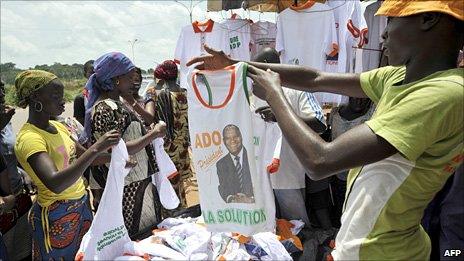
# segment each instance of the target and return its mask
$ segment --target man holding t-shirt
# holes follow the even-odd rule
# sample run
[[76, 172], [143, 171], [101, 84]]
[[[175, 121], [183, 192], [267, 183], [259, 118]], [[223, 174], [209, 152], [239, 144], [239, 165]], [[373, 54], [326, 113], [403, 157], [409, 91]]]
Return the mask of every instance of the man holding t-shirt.
[[[337, 260], [379, 259], [420, 260], [430, 259], [430, 240], [420, 224], [421, 217], [426, 206], [464, 158], [463, 139], [464, 133], [462, 112], [464, 108], [464, 69], [455, 69], [458, 54], [464, 43], [464, 4], [463, 0], [451, 1], [429, 1], [385, 0], [376, 15], [389, 16], [387, 27], [383, 35], [384, 43], [390, 66], [359, 74], [331, 74], [299, 66], [250, 63], [247, 75], [254, 80], [255, 88], [272, 107], [283, 133], [304, 166], [312, 171], [312, 179], [320, 179], [351, 168], [347, 182], [347, 194], [341, 227], [336, 239], [336, 248], [332, 255]], [[377, 107], [372, 119], [350, 130], [331, 142], [325, 142], [299, 119], [291, 109], [282, 92], [281, 84], [287, 87], [314, 92], [321, 91], [337, 93], [353, 97], [370, 98]], [[203, 62], [199, 67], [209, 69], [223, 67], [234, 62], [220, 52], [209, 49], [211, 56], [194, 58], [190, 63]]]

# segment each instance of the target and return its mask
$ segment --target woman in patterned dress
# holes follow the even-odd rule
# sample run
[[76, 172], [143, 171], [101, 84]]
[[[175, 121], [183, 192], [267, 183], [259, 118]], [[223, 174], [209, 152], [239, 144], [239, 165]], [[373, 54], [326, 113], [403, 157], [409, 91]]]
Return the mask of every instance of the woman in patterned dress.
[[170, 179], [173, 186], [180, 200], [179, 208], [188, 208], [186, 194], [198, 188], [195, 176], [191, 168], [189, 149], [190, 143], [188, 126], [187, 101], [186, 90], [180, 87], [176, 82], [178, 74], [177, 66], [174, 61], [168, 60], [158, 65], [154, 73], [155, 77], [164, 83], [164, 87], [157, 96], [154, 88], [147, 91], [146, 104], [146, 108], [154, 105], [155, 109], [155, 122], [162, 121], [166, 122], [167, 128], [164, 145], [165, 150], [171, 158], [178, 171], [178, 175]]
[[123, 202], [123, 211], [124, 221], [130, 237], [134, 240], [141, 239], [151, 234], [151, 230], [161, 221], [161, 206], [157, 192], [152, 182], [152, 176], [159, 172], [155, 162], [155, 156], [151, 143], [155, 138], [164, 136], [165, 130], [165, 124], [158, 124], [152, 128], [147, 129], [139, 118], [120, 101], [120, 96], [130, 96], [136, 76], [135, 67], [127, 57], [120, 53], [108, 53], [96, 60], [94, 66], [95, 72], [89, 79], [86, 85], [88, 92], [88, 102], [86, 108], [86, 131], [90, 131], [90, 138], [92, 142], [96, 140], [104, 133], [111, 130], [118, 130], [126, 144], [129, 154], [134, 156], [138, 163], [129, 173], [125, 179]]

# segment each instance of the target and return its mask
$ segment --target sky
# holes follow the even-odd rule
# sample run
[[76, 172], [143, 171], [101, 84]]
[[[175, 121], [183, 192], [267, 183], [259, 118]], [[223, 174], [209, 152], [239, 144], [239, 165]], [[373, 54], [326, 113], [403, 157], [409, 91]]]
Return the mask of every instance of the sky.
[[[174, 1], [6, 1], [1, 0], [0, 20], [0, 63], [13, 62], [19, 68], [25, 69], [37, 65], [59, 62], [64, 64], [83, 63], [88, 60], [97, 58], [104, 53], [111, 51], [120, 51], [133, 59], [136, 65], [144, 69], [153, 68], [158, 63], [168, 59], [172, 59], [178, 36], [182, 27], [190, 23], [189, 13], [186, 7], [197, 4], [192, 10], [192, 19], [202, 21], [210, 18], [219, 22], [230, 16], [230, 12], [206, 12], [206, 1], [182, 1], [178, 3]], [[258, 12], [250, 12], [238, 10], [240, 16], [258, 20], [275, 21], [276, 13], [266, 13], [260, 16]], [[135, 41], [133, 55], [130, 41]]]

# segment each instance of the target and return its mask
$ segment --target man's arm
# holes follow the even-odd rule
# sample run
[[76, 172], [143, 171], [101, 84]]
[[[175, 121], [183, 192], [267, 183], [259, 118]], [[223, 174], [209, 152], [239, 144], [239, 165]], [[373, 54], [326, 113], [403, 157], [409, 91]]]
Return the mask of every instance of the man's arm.
[[[350, 97], [367, 98], [360, 85], [360, 79], [358, 74], [345, 74], [329, 73], [323, 72], [307, 67], [292, 65], [249, 62], [247, 63], [259, 69], [265, 70], [269, 69], [279, 74], [282, 84], [283, 85], [290, 88], [304, 91], [317, 92], [327, 92], [345, 95]], [[205, 50], [210, 54], [208, 55], [194, 58], [187, 63], [187, 67], [198, 62], [197, 68], [209, 70], [220, 69], [239, 62], [230, 58], [221, 51], [218, 51], [205, 46]]]
[[[326, 126], [314, 116], [303, 116], [305, 117], [300, 117], [311, 129], [318, 133], [322, 133], [326, 130]], [[263, 120], [267, 122], [277, 122], [276, 118], [272, 110], [269, 106], [264, 106], [266, 107], [261, 107], [256, 110], [255, 112], [260, 114]]]
[[280, 81], [277, 73], [270, 71], [263, 71], [250, 66], [248, 75], [254, 80], [256, 87], [264, 90], [262, 92], [273, 110], [278, 123], [285, 137], [302, 164], [309, 170], [312, 179], [317, 180], [327, 177], [344, 170], [376, 162], [397, 153], [397, 149], [381, 137], [376, 135], [366, 124], [357, 127], [345, 133], [330, 143], [326, 142], [303, 121], [294, 112], [285, 97], [280, 86]]

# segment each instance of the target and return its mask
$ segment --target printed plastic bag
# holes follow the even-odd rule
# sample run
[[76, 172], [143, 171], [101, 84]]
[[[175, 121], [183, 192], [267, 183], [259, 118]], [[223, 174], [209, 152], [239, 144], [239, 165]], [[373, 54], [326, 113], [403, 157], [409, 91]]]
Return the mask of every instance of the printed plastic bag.
[[113, 148], [106, 186], [101, 199], [100, 204], [92, 224], [89, 230], [84, 236], [81, 243], [80, 248], [76, 256], [76, 260], [110, 260], [123, 255], [124, 245], [131, 241], [124, 223], [122, 212], [122, 203], [124, 184], [124, 179], [131, 169], [125, 168], [126, 162], [129, 158], [126, 146], [122, 138], [116, 147]]

